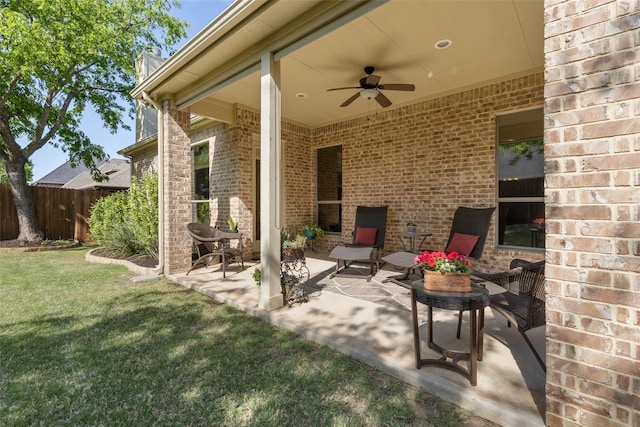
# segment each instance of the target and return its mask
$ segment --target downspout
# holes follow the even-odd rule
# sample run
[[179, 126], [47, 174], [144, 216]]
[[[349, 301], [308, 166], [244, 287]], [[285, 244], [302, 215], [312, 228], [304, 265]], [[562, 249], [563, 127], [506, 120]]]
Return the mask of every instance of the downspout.
[[164, 135], [163, 118], [161, 105], [155, 101], [144, 91], [142, 91], [143, 100], [155, 108], [157, 112], [157, 147], [158, 169], [158, 266], [153, 271], [159, 275], [164, 274], [165, 255], [164, 252], [164, 169], [164, 143], [163, 145]]

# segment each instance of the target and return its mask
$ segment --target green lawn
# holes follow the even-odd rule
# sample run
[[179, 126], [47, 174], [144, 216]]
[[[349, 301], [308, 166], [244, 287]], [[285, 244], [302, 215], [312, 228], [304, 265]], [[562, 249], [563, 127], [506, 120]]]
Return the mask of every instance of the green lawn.
[[444, 403], [422, 391], [400, 382], [333, 350], [310, 342], [288, 331], [276, 328], [263, 321], [167, 281], [130, 282], [131, 274], [123, 266], [94, 264], [83, 261], [87, 247], [55, 252], [0, 254], [0, 425], [5, 426], [430, 426], [487, 426], [491, 424]]

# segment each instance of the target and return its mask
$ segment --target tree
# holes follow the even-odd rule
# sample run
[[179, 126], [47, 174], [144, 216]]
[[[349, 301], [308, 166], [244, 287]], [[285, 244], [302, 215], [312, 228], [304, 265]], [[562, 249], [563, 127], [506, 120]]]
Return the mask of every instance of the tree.
[[[27, 183], [32, 183], [31, 182], [33, 178], [33, 165], [31, 161], [27, 161], [25, 165], [25, 178], [26, 176]], [[7, 175], [5, 166], [2, 164], [0, 164], [0, 184], [7, 184], [9, 183]]]
[[[119, 127], [127, 128], [123, 120], [125, 112], [133, 118], [133, 104], [128, 96], [135, 83], [135, 58], [148, 46], [164, 47], [172, 45], [185, 36], [186, 23], [168, 14], [172, 6], [179, 7], [179, 0], [0, 0], [0, 164], [5, 167], [15, 204], [20, 228], [18, 240], [37, 241], [44, 237], [36, 224], [34, 205], [28, 189], [25, 164], [33, 153], [47, 144], [51, 144], [67, 153], [73, 165], [81, 162], [91, 169], [95, 180], [105, 179], [97, 169], [96, 162], [108, 158], [101, 147], [93, 143], [78, 127], [84, 111], [90, 106], [97, 112], [106, 127], [114, 134]], [[127, 108], [121, 105], [123, 100], [131, 107]]]

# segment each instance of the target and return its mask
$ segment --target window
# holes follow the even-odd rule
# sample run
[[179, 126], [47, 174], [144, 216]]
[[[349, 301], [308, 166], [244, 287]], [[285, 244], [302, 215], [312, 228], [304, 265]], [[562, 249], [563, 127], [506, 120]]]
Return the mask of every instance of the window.
[[209, 180], [209, 142], [193, 146], [191, 150], [193, 170], [192, 179], [193, 186], [192, 190], [192, 221], [210, 225]]
[[342, 146], [331, 146], [333, 147], [322, 148], [317, 150], [317, 199], [318, 221], [319, 227], [328, 232], [341, 232], [342, 212]]
[[498, 244], [504, 246], [538, 248], [545, 248], [544, 199], [544, 165], [543, 116], [542, 108], [504, 115], [497, 118], [498, 152]]

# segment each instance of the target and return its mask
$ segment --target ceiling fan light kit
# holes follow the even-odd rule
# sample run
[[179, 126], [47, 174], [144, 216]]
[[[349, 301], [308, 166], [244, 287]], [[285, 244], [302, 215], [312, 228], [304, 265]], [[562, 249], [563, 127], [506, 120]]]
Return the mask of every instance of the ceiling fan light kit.
[[381, 107], [385, 108], [392, 104], [390, 100], [380, 91], [384, 90], [407, 91], [415, 91], [415, 85], [411, 84], [398, 83], [382, 85], [383, 84], [379, 84], [381, 77], [373, 74], [376, 69], [372, 66], [368, 66], [363, 69], [367, 75], [359, 80], [359, 86], [347, 87], [328, 89], [328, 91], [351, 89], [360, 89], [360, 91], [343, 102], [339, 107], [345, 107], [349, 105], [359, 97], [362, 97], [368, 100], [375, 99]]
[[378, 96], [378, 92], [379, 93], [377, 89], [363, 89], [359, 94], [364, 98], [369, 100], [374, 99]]

